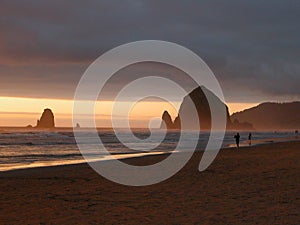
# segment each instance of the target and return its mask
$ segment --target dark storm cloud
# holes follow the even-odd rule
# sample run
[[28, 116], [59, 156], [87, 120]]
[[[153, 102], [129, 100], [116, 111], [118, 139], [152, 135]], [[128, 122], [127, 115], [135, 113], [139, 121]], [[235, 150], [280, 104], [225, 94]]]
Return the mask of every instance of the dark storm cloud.
[[121, 44], [133, 41], [147, 39], [157, 39], [175, 42], [191, 49], [206, 61], [215, 73], [223, 88], [227, 101], [254, 101], [264, 99], [278, 99], [299, 98], [300, 94], [300, 67], [300, 32], [298, 24], [300, 20], [300, 1], [278, 1], [274, 0], [264, 1], [253, 0], [249, 1], [140, 1], [134, 0], [114, 1], [37, 1], [0, 1], [0, 79], [0, 95], [66, 98], [71, 98], [82, 73], [87, 66], [91, 62], [102, 53]]

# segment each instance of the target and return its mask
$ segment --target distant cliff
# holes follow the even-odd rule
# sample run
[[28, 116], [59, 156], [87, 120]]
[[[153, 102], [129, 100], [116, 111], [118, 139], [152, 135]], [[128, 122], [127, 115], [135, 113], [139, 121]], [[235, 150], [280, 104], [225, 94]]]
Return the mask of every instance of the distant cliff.
[[231, 116], [231, 120], [237, 120], [241, 122], [249, 122], [253, 125], [255, 129], [260, 130], [268, 130], [291, 129], [300, 129], [300, 102], [292, 102], [290, 103], [263, 103], [255, 107], [245, 110], [241, 112], [235, 113]]
[[[229, 113], [228, 108], [219, 98], [206, 88], [202, 86], [195, 89], [184, 98], [180, 107], [178, 117], [175, 118], [174, 123], [171, 118], [171, 117], [167, 111], [164, 112], [162, 116], [162, 121], [161, 128], [174, 129], [181, 129], [181, 121], [184, 120], [187, 129], [196, 129], [207, 130], [211, 129], [211, 112], [209, 104], [207, 97], [212, 102], [214, 107], [217, 111], [226, 113], [227, 121], [227, 129], [253, 129], [252, 125], [248, 123], [240, 123], [236, 121], [232, 124]], [[201, 123], [199, 125], [198, 117]], [[192, 110], [195, 109], [196, 111]]]
[[52, 113], [51, 109], [45, 109], [43, 113], [42, 114], [41, 118], [38, 121], [37, 119], [37, 123], [36, 127], [39, 128], [53, 128], [55, 127], [54, 116], [53, 111]]

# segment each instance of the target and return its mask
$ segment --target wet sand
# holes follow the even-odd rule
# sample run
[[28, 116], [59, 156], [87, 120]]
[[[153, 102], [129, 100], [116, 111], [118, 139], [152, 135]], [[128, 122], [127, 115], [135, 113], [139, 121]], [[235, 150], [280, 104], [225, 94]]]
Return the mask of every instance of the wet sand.
[[[201, 173], [197, 169], [202, 153], [196, 153], [190, 161], [181, 171], [171, 178], [161, 183], [145, 187], [129, 187], [113, 183], [101, 177], [86, 164], [39, 168], [5, 172], [0, 172], [0, 210], [0, 224], [300, 224], [300, 142], [273, 143], [257, 146], [241, 148], [240, 150], [230, 149], [222, 150], [213, 163], [206, 171]], [[163, 158], [165, 156], [148, 156], [140, 158], [126, 159], [126, 163], [143, 165], [150, 164]]]

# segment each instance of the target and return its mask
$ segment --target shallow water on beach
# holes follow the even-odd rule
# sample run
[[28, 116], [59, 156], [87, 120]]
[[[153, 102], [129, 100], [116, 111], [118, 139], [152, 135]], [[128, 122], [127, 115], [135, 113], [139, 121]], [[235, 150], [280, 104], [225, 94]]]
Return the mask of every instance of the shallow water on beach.
[[[4, 171], [18, 169], [34, 167], [73, 164], [85, 162], [77, 146], [72, 129], [58, 129], [50, 131], [43, 131], [20, 129], [5, 128], [0, 130], [0, 171]], [[113, 157], [120, 159], [121, 158], [136, 157], [151, 154], [160, 154], [170, 152], [176, 148], [180, 134], [179, 132], [169, 132], [166, 134], [160, 130], [152, 131], [152, 135], [149, 139], [149, 131], [145, 129], [138, 129], [133, 131], [135, 135], [139, 140], [133, 139], [127, 131], [120, 130], [119, 133], [124, 143], [121, 143], [112, 130], [105, 129], [97, 131], [106, 149], [114, 156], [108, 156], [102, 153], [103, 150], [97, 146], [97, 141], [90, 140], [90, 144], [95, 147], [85, 153], [89, 158], [90, 161], [101, 160], [107, 160]], [[256, 144], [272, 142], [279, 140], [287, 140], [296, 138], [292, 132], [252, 132], [252, 144]], [[192, 130], [190, 134], [187, 134], [186, 142], [193, 142], [198, 141], [196, 150], [201, 151], [205, 149], [209, 136], [209, 132], [202, 132], [199, 138], [195, 139]], [[234, 147], [234, 137], [235, 132], [226, 132], [222, 147]], [[248, 132], [241, 132], [241, 146], [248, 146]], [[82, 134], [89, 137], [91, 131], [83, 129]], [[130, 146], [134, 149], [129, 149], [126, 145]]]

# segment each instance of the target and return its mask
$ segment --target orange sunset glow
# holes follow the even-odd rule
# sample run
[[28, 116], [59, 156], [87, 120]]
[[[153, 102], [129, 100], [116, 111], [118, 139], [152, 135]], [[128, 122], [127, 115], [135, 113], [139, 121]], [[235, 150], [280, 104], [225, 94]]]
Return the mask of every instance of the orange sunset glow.
[[[0, 97], [0, 120], [1, 126], [11, 126], [24, 127], [28, 125], [35, 125], [37, 120], [45, 108], [51, 108], [56, 116], [56, 127], [72, 127], [72, 120], [73, 100], [51, 99], [18, 98], [10, 97]], [[165, 102], [148, 102], [137, 102], [129, 113], [129, 116], [127, 111], [123, 111], [115, 113], [118, 119], [124, 119], [128, 117], [133, 127], [147, 127], [150, 120], [155, 118], [160, 119], [162, 112], [167, 109], [173, 117], [176, 117], [178, 108], [180, 103], [176, 102], [172, 104]], [[95, 112], [97, 126], [102, 127], [107, 127], [111, 125], [110, 118], [113, 114], [112, 113], [114, 102], [112, 101], [100, 101], [95, 104]], [[155, 123], [158, 128], [160, 124], [160, 120]], [[122, 102], [119, 104], [129, 104], [126, 102]]]
[[[17, 97], [0, 97], [0, 124], [5, 127], [9, 126], [24, 127], [28, 125], [35, 125], [44, 108], [51, 108], [56, 116], [56, 127], [72, 127], [72, 118], [73, 100], [53, 99], [23, 98]], [[160, 101], [143, 101], [135, 104], [130, 113], [123, 111], [116, 113], [115, 111], [116, 116], [120, 119], [129, 119], [132, 127], [142, 128], [143, 127], [148, 127], [149, 121], [153, 119], [157, 119], [153, 126], [155, 127], [159, 127], [162, 113], [165, 110], [169, 111], [171, 116], [173, 119], [177, 116], [180, 102], [169, 103]], [[110, 120], [112, 115], [115, 115], [112, 112], [114, 104], [114, 101], [101, 101], [96, 103], [95, 108], [96, 123], [98, 127], [107, 127], [111, 126]], [[230, 114], [258, 105], [256, 103], [228, 103]], [[128, 104], [126, 101], [119, 104]]]

